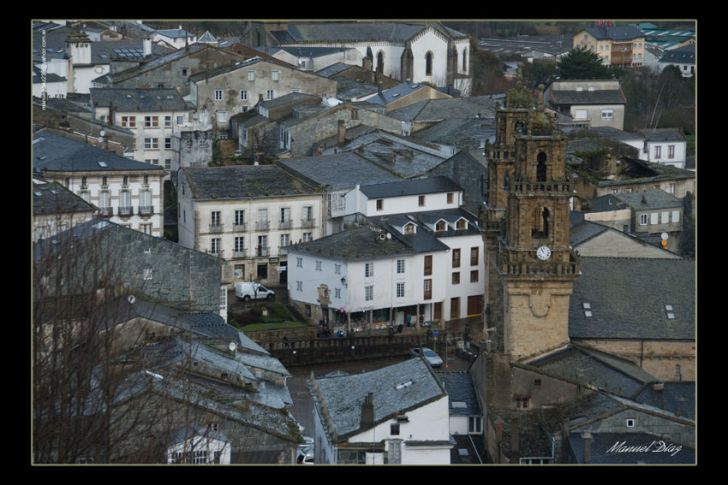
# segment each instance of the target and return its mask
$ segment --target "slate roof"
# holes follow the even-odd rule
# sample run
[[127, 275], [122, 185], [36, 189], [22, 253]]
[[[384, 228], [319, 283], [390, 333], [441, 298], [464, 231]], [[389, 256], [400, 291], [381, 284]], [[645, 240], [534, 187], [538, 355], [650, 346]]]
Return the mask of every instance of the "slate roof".
[[645, 140], [643, 135], [626, 132], [612, 127], [592, 127], [586, 132], [587, 136], [594, 135], [601, 137], [623, 142], [632, 141], [632, 142]]
[[356, 184], [373, 183], [381, 183], [401, 180], [391, 173], [352, 152], [342, 152], [334, 155], [301, 158], [288, 160], [282, 160], [277, 162], [282, 166], [311, 182], [323, 186], [327, 186], [334, 190], [353, 188]]
[[474, 119], [478, 114], [486, 118], [495, 118], [495, 108], [496, 98], [490, 94], [489, 96], [473, 96], [465, 98], [438, 99], [421, 101], [399, 109], [391, 111], [387, 115], [403, 121], [434, 122], [450, 119]]
[[[590, 445], [590, 464], [613, 464], [617, 465], [638, 464], [695, 464], [695, 449], [682, 445], [680, 451], [662, 452], [655, 452], [660, 449], [659, 440], [669, 444], [671, 440], [644, 433], [591, 433], [592, 439]], [[580, 433], [570, 433], [569, 444], [572, 455], [576, 463], [584, 463], [584, 440]], [[645, 451], [639, 452], [608, 452], [614, 445], [625, 441], [625, 446], [652, 446]]]
[[[205, 49], [215, 49], [216, 47], [206, 44], [192, 44], [187, 48], [174, 50], [166, 54], [144, 63], [139, 66], [124, 70], [113, 75], [113, 81], [117, 83], [135, 77], [141, 74], [158, 68], [169, 63], [193, 54], [196, 54]], [[231, 59], [241, 57], [226, 50], [225, 52], [230, 54]]]
[[279, 34], [275, 37], [280, 36], [281, 44], [289, 43], [318, 42], [357, 42], [373, 40], [396, 42], [404, 42], [423, 30], [426, 26], [389, 22], [332, 22], [330, 23], [305, 23], [289, 25], [286, 35]]
[[[469, 416], [482, 414], [480, 408], [474, 388], [471, 376], [468, 372], [438, 372], [437, 376], [442, 382], [449, 396], [450, 416]], [[453, 406], [453, 403], [464, 403], [466, 407], [457, 406]]]
[[123, 88], [91, 88], [90, 91], [92, 103], [96, 106], [106, 107], [113, 106], [114, 110], [118, 112], [137, 112], [180, 111], [191, 109], [182, 98], [179, 94], [176, 89], [145, 89], [137, 88], [133, 89]]
[[[46, 75], [46, 83], [64, 82], [68, 80], [66, 78], [53, 73], [47, 72]], [[42, 83], [42, 74], [41, 69], [34, 66], [32, 69], [33, 74], [32, 79], [33, 84], [38, 84]]]
[[661, 209], [676, 208], [681, 208], [683, 204], [681, 200], [678, 199], [671, 194], [659, 189], [655, 189], [642, 192], [635, 192], [625, 193], [621, 192], [613, 195], [635, 210]]
[[606, 353], [588, 349], [572, 344], [564, 349], [525, 363], [530, 370], [535, 368], [547, 375], [559, 378], [582, 385], [591, 386], [619, 396], [630, 397], [639, 393], [646, 384], [659, 381], [658, 379], [637, 366], [628, 361]]
[[188, 37], [189, 38], [195, 37], [195, 35], [183, 29], [166, 29], [156, 30], [156, 33], [173, 39], [182, 38]]
[[587, 212], [609, 212], [628, 208], [629, 206], [626, 202], [617, 196], [619, 194], [609, 194], [595, 198], [589, 201], [590, 205], [590, 210]]
[[443, 120], [431, 127], [417, 132], [412, 136], [417, 140], [425, 142], [445, 144], [454, 146], [460, 150], [481, 148], [486, 139], [493, 143], [495, 140], [495, 118], [482, 118], [459, 119], [451, 119]]
[[383, 183], [372, 185], [362, 185], [360, 191], [370, 199], [388, 198], [415, 195], [422, 195], [436, 193], [462, 191], [461, 187], [447, 177], [441, 176], [437, 176], [427, 178], [406, 180], [388, 183]]
[[283, 96], [262, 102], [261, 106], [268, 109], [272, 109], [277, 107], [289, 105], [294, 106], [310, 100], [316, 100], [320, 103], [321, 97], [319, 96], [301, 93], [290, 93]]
[[331, 78], [336, 75], [341, 73], [355, 66], [341, 62], [337, 62], [318, 71], [315, 73], [326, 78]]
[[229, 199], [239, 199], [309, 194], [313, 193], [313, 188], [299, 179], [294, 177], [275, 165], [260, 165], [258, 166], [235, 166], [208, 168], [186, 168], [181, 170], [186, 176], [191, 189], [193, 198], [200, 200]]
[[586, 90], [581, 91], [571, 90], [547, 90], [547, 100], [553, 104], [558, 105], [579, 105], [626, 104], [627, 101], [621, 89], [615, 90], [596, 90], [592, 91]]
[[685, 142], [685, 138], [679, 129], [671, 128], [664, 128], [662, 129], [656, 129], [640, 130], [641, 133], [646, 141], [651, 142], [668, 142], [672, 141], [679, 142]]
[[[157, 166], [132, 160], [117, 155], [113, 153], [63, 136], [44, 129], [34, 133], [34, 140], [32, 145], [33, 155], [33, 172], [52, 171], [70, 171], [74, 172], [93, 171], [150, 171], [163, 172], [161, 168]], [[102, 167], [98, 162], [104, 162], [107, 167]]]
[[[381, 231], [368, 227], [360, 227], [343, 231], [335, 234], [311, 241], [292, 245], [288, 250], [289, 254], [298, 253], [304, 253], [314, 255], [322, 255], [329, 258], [347, 261], [361, 261], [389, 257], [397, 255], [416, 254], [416, 250], [396, 237], [379, 241], [378, 236]], [[447, 249], [444, 244], [442, 250]]]
[[665, 382], [663, 390], [654, 390], [652, 386], [648, 386], [641, 392], [633, 398], [636, 402], [656, 407], [670, 412], [678, 416], [686, 418], [691, 420], [695, 420], [695, 382]]
[[[105, 41], [91, 42], [91, 64], [108, 64], [113, 60], [136, 61], [141, 61], [145, 59], [143, 52], [143, 40], [122, 39], [114, 41]], [[173, 52], [173, 49], [168, 48], [152, 43], [152, 56], [161, 56]]]
[[[323, 378], [315, 380], [315, 386], [319, 388], [313, 392], [317, 407], [326, 409], [334, 429], [329, 429], [337, 442], [360, 431], [360, 422], [362, 405], [369, 392], [373, 393], [374, 415], [375, 425], [402, 413], [415, 409], [446, 396], [446, 392], [429, 366], [423, 359], [415, 358], [370, 372], [348, 376]], [[397, 385], [412, 383], [398, 389]]]
[[[473, 227], [475, 217], [460, 209], [422, 212], [411, 214], [398, 214], [376, 217], [369, 217], [368, 221], [379, 226], [386, 232], [392, 234], [392, 239], [397, 238], [417, 253], [442, 251], [446, 251], [450, 248], [438, 239], [438, 238], [471, 234], [479, 234], [478, 230]], [[454, 230], [448, 227], [448, 230], [436, 233], [429, 228], [421, 224], [426, 222], [433, 224], [440, 219], [445, 219], [451, 224], [462, 217], [473, 223], [463, 230]], [[418, 228], [414, 234], [402, 234], [400, 228], [411, 222], [417, 223]]]
[[[695, 340], [695, 262], [690, 260], [595, 257], [581, 257], [582, 275], [574, 282], [574, 292], [570, 298], [569, 321], [569, 334], [572, 339], [639, 339], [662, 340]], [[665, 305], [672, 305], [675, 319], [668, 319]], [[583, 303], [590, 303], [592, 316], [586, 318]]]
[[606, 231], [608, 228], [602, 225], [587, 221], [583, 221], [583, 222], [570, 228], [569, 241], [571, 245], [575, 247]]
[[569, 51], [572, 47], [572, 37], [566, 35], [553, 34], [549, 35], [518, 35], [517, 37], [497, 38], [479, 38], [479, 45], [480, 47], [500, 55], [507, 54], [519, 54], [523, 56], [535, 51], [540, 52], [547, 53], [553, 56], [557, 56]]
[[600, 40], [612, 40], [619, 41], [630, 40], [646, 36], [637, 26], [631, 25], [626, 25], [624, 26], [617, 26], [607, 27], [595, 26], [586, 28], [585, 30], [597, 39]]
[[688, 44], [690, 45], [675, 49], [666, 51], [659, 61], [660, 63], [683, 64], [695, 64], [695, 44]]
[[259, 57], [253, 57], [248, 59], [237, 61], [231, 64], [222, 66], [217, 68], [195, 74], [189, 77], [189, 82], [197, 82], [215, 77], [229, 72], [248, 67], [264, 60]]
[[649, 162], [644, 160], [637, 159], [623, 156], [619, 158], [622, 163], [623, 178], [615, 180], [601, 180], [597, 182], [597, 187], [607, 187], [638, 184], [646, 184], [661, 181], [695, 178], [695, 173], [691, 171], [668, 165]]
[[387, 105], [419, 90], [427, 88], [427, 86], [417, 83], [403, 83], [391, 88], [382, 90], [382, 93], [367, 99], [366, 101], [371, 104], [382, 105], [386, 106]]
[[96, 210], [95, 206], [87, 202], [58, 183], [35, 184], [33, 186], [33, 216], [56, 214], [61, 214], [83, 212], [92, 212]]
[[296, 57], [318, 57], [343, 52], [348, 50], [351, 48], [343, 47], [296, 47], [282, 46], [275, 49], [284, 51]]

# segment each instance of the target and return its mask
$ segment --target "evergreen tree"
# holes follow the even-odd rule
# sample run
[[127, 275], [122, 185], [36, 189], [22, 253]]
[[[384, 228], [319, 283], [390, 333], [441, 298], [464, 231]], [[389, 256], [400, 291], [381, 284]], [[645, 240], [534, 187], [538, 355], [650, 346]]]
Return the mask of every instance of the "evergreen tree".
[[601, 58], [595, 53], [585, 48], [578, 47], [572, 50], [559, 61], [558, 66], [558, 73], [562, 79], [607, 79], [611, 78], [611, 73], [608, 67], [602, 64]]

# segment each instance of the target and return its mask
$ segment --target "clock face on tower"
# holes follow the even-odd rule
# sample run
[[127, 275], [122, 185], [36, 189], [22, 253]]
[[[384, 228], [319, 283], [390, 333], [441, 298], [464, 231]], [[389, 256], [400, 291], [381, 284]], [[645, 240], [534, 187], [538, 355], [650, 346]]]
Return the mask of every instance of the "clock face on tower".
[[551, 251], [549, 247], [545, 245], [543, 245], [537, 249], [537, 256], [539, 260], [545, 261], [549, 259], [551, 255]]

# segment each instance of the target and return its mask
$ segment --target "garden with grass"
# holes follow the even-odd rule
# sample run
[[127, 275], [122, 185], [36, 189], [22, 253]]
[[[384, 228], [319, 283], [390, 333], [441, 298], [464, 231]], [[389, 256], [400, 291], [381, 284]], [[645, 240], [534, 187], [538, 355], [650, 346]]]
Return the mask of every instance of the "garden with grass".
[[285, 305], [278, 303], [269, 303], [267, 302], [250, 305], [242, 311], [229, 314], [229, 322], [244, 332], [305, 328], [307, 324], [299, 320]]

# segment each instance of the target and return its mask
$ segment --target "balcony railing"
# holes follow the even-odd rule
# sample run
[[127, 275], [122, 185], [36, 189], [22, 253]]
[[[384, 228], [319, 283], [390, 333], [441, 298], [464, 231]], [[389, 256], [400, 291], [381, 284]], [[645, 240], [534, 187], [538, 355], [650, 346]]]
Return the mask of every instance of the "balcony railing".
[[279, 246], [278, 250], [278, 254], [279, 256], [283, 256], [287, 255], [287, 246]]
[[531, 183], [517, 182], [513, 184], [512, 192], [536, 192], [555, 193], [555, 195], [562, 193], [571, 194], [571, 185], [568, 183], [561, 183], [553, 182], [549, 183], [545, 182]]
[[209, 232], [212, 233], [219, 233], [223, 232], [223, 224], [210, 224], [209, 227]]
[[154, 214], [154, 207], [152, 206], [139, 206], [138, 208], [138, 212], [140, 216], [146, 216]]
[[268, 247], [256, 247], [255, 250], [255, 256], [258, 257], [266, 257], [270, 256], [270, 248]]
[[129, 206], [127, 207], [119, 207], [118, 210], [118, 215], [122, 217], [128, 217], [133, 215], [133, 207]]
[[246, 258], [247, 256], [247, 251], [244, 249], [240, 250], [234, 250], [232, 254], [232, 257], [235, 258]]
[[99, 210], [99, 215], [103, 217], [109, 217], [113, 215], [113, 208], [111, 207], [100, 207]]
[[292, 227], [292, 220], [288, 219], [289, 220], [279, 221], [279, 229], [291, 229]]
[[256, 221], [255, 226], [256, 231], [265, 231], [269, 230], [270, 226], [270, 221], [266, 220], [267, 221]]
[[244, 221], [243, 223], [235, 224], [233, 226], [233, 231], [236, 232], [243, 232], [247, 231], [247, 225]]
[[209, 249], [211, 250], [207, 250], [206, 252], [211, 255], [222, 258], [224, 255], [224, 250], [220, 249], [216, 250]]
[[302, 219], [301, 222], [301, 227], [304, 228], [313, 228], [315, 225], [315, 219], [311, 218], [313, 219]]

